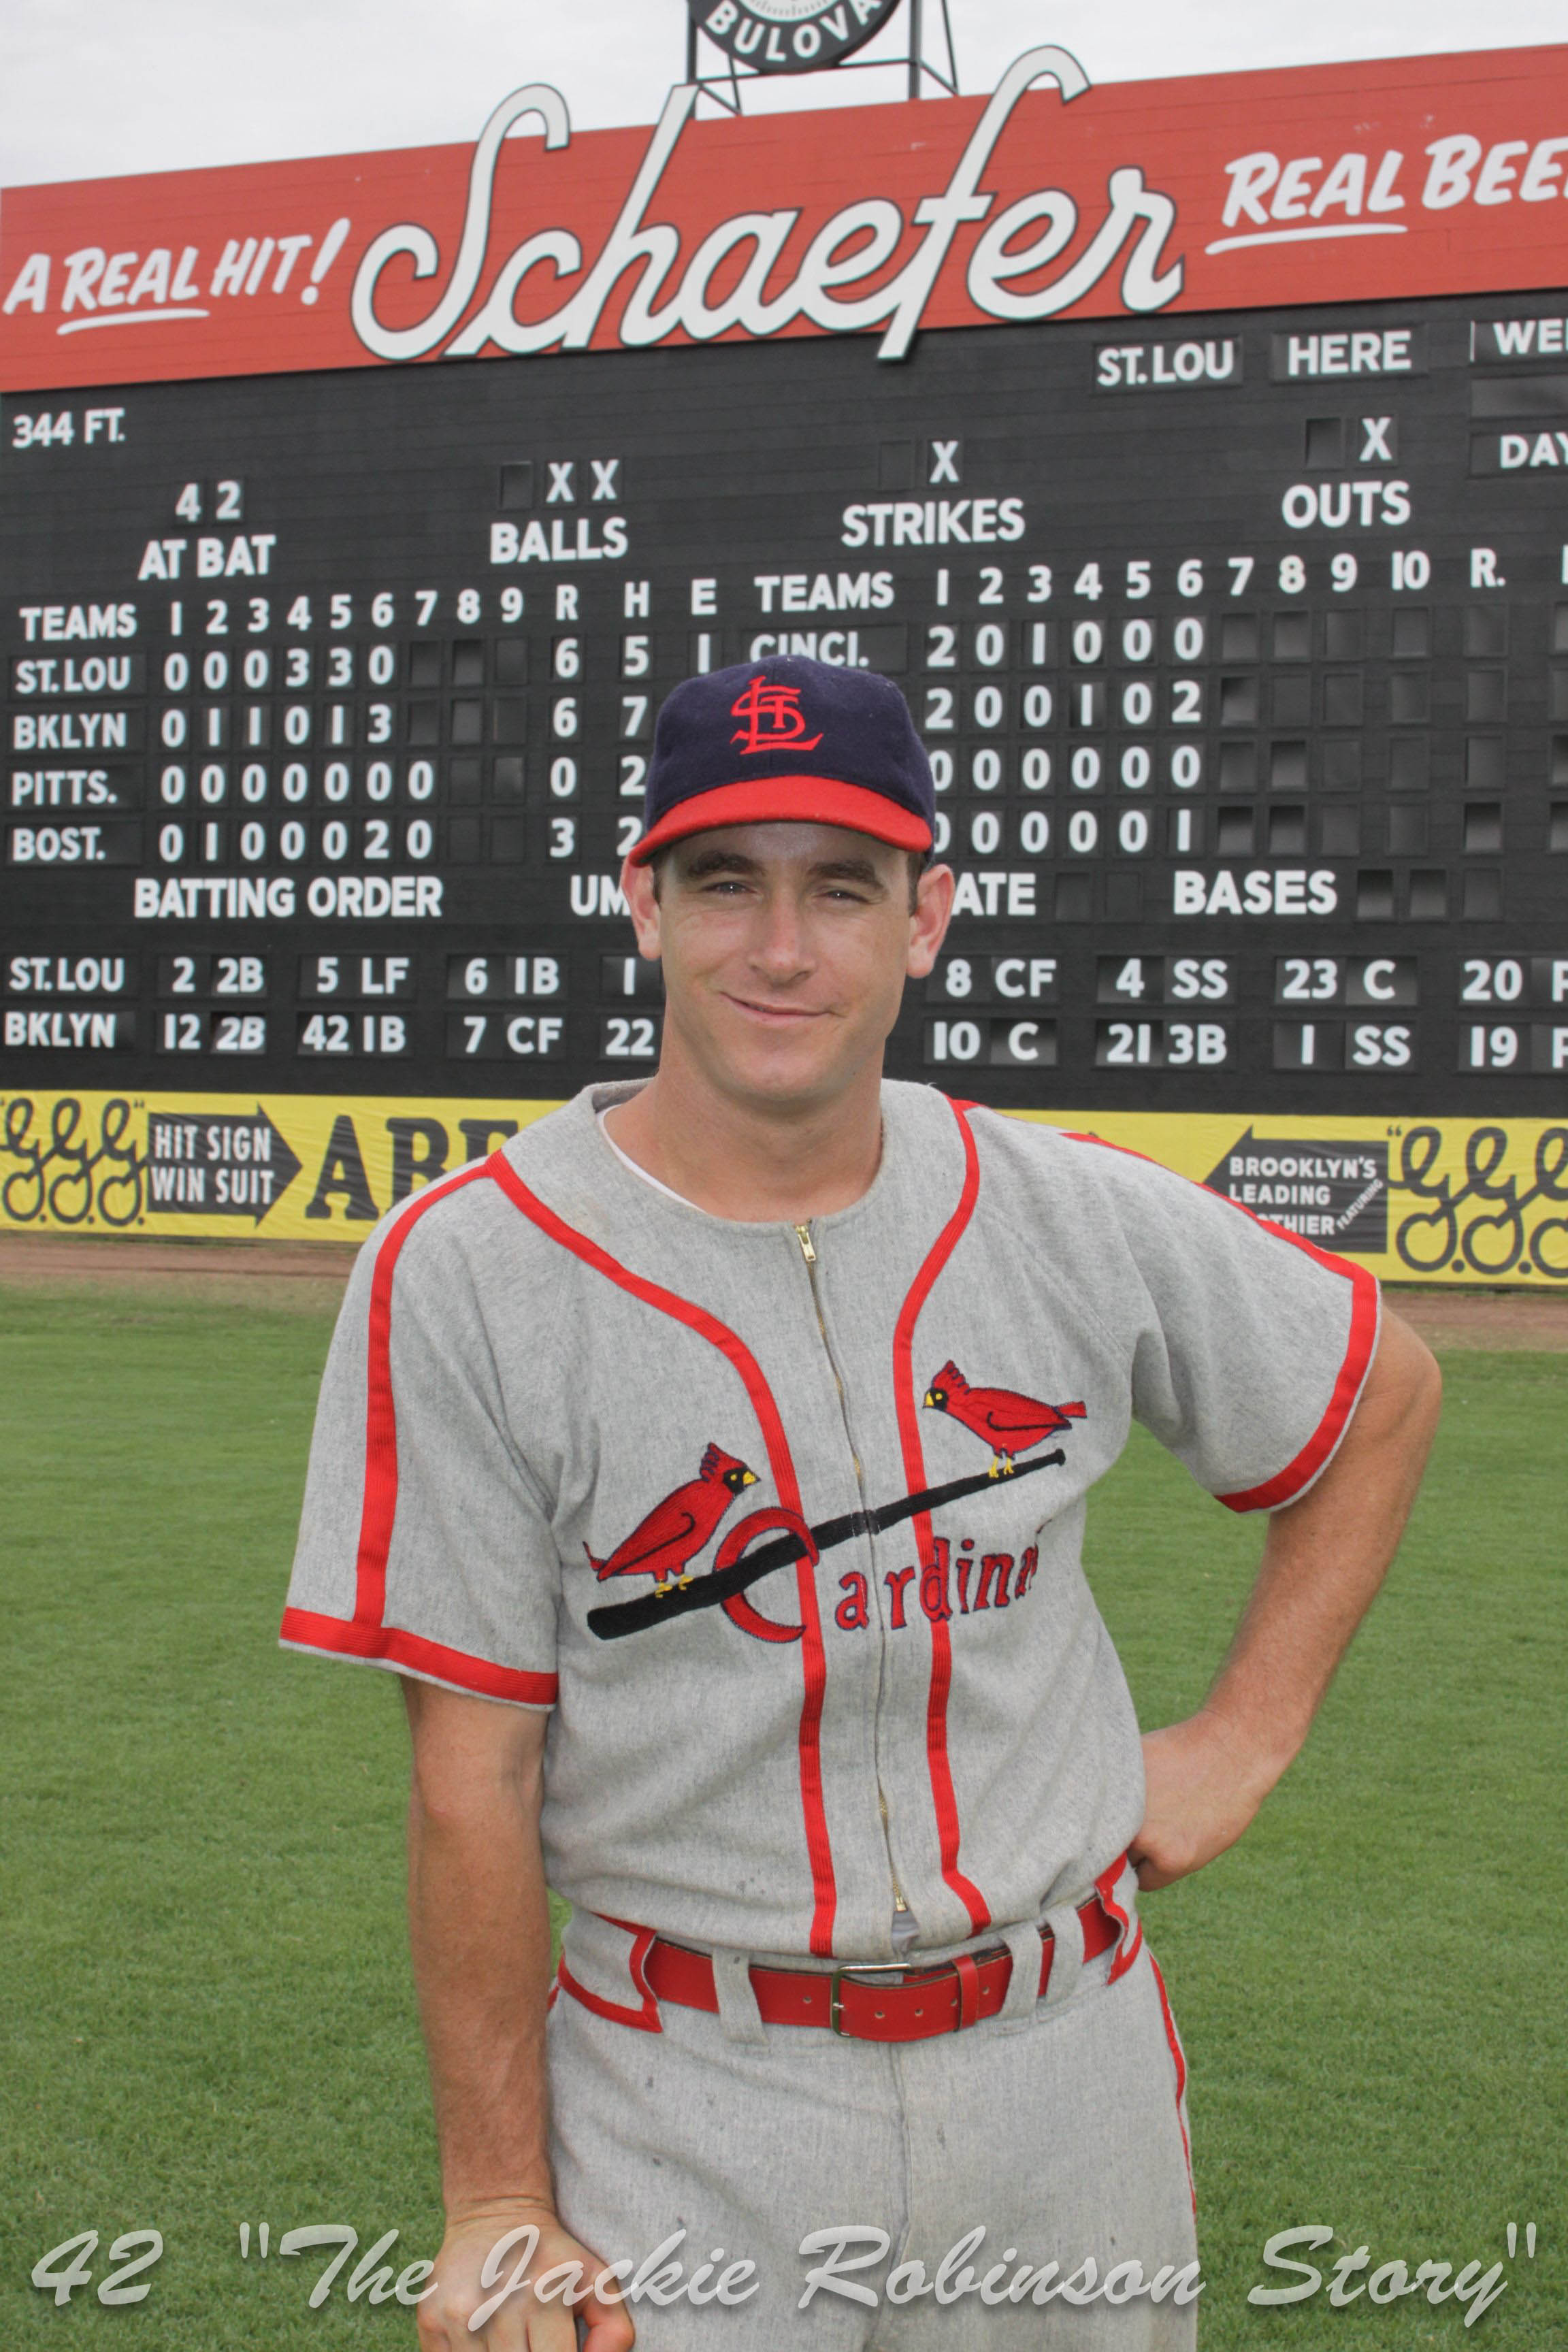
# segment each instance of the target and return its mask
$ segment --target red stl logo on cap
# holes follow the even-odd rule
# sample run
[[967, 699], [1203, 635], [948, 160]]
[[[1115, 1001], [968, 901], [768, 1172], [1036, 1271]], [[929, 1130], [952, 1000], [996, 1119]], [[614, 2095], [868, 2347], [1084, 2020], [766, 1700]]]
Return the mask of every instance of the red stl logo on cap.
[[628, 855], [634, 864], [645, 864], [666, 845], [708, 828], [763, 823], [799, 822], [847, 828], [910, 851], [929, 851], [935, 833], [934, 793], [930, 765], [904, 698], [893, 681], [860, 664], [827, 665], [805, 656], [777, 656], [691, 677], [674, 688], [659, 710], [645, 792], [645, 833]]
[[821, 733], [808, 739], [805, 735], [805, 721], [799, 709], [801, 688], [769, 682], [759, 673], [731, 707], [731, 715], [747, 719], [747, 728], [737, 731], [731, 738], [747, 755], [787, 747], [806, 750], [816, 748], [823, 740]]

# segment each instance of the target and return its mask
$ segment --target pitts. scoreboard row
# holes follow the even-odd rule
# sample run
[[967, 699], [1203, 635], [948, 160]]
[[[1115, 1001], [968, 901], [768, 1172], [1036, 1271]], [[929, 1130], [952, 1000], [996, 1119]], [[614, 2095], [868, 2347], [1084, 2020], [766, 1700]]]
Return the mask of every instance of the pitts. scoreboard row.
[[[28, 192], [6, 198], [3, 589], [8, 698], [0, 957], [0, 1217], [8, 1226], [342, 1237], [588, 1081], [650, 1071], [659, 1052], [660, 974], [637, 959], [620, 890], [660, 698], [687, 674], [789, 651], [882, 671], [906, 692], [931, 757], [957, 915], [935, 975], [910, 990], [889, 1067], [1011, 1110], [1091, 1125], [1399, 1279], [1568, 1280], [1568, 304], [1536, 287], [1563, 270], [1568, 52], [1543, 51], [1478, 101], [1447, 62], [1199, 83], [1175, 157], [1151, 89], [1060, 90], [866, 112], [865, 182], [845, 179], [844, 115], [811, 119], [790, 192], [753, 125], [690, 124], [673, 100], [616, 219], [601, 185], [617, 132], [574, 182], [552, 182], [551, 92], [525, 92], [550, 144], [485, 135], [487, 268], [453, 259], [456, 152]], [[403, 161], [437, 229], [323, 216], [322, 178]], [[917, 227], [910, 122], [952, 150]], [[1319, 155], [1293, 156], [1310, 100]]]

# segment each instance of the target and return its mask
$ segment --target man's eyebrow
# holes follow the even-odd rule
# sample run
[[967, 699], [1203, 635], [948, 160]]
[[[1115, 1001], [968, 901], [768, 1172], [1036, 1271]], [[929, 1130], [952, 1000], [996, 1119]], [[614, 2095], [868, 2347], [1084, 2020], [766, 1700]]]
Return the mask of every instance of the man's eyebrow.
[[885, 890], [887, 886], [878, 868], [870, 860], [853, 857], [823, 862], [811, 868], [814, 879], [850, 881], [870, 888]]
[[697, 880], [725, 873], [752, 876], [762, 871], [758, 863], [737, 850], [711, 846], [709, 850], [695, 853], [682, 863], [681, 869], [686, 879]]
[[[742, 876], [749, 878], [760, 877], [763, 870], [760, 862], [735, 849], [714, 847], [692, 854], [679, 867], [684, 879], [694, 882], [724, 875]], [[849, 882], [867, 888], [885, 892], [887, 886], [874, 863], [868, 859], [851, 856], [822, 861], [809, 868], [813, 880]]]

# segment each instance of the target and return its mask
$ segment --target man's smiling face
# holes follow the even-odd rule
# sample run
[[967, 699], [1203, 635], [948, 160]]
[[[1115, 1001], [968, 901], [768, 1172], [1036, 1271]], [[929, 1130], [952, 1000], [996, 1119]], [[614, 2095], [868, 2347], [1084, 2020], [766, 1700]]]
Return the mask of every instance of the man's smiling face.
[[657, 890], [650, 868], [627, 866], [623, 876], [641, 953], [662, 960], [666, 989], [664, 1060], [679, 1055], [718, 1093], [762, 1108], [824, 1108], [876, 1063], [899, 1012], [905, 979], [930, 972], [945, 932], [952, 889], [950, 870], [937, 866], [921, 875], [911, 910], [908, 854], [860, 833], [814, 824], [779, 822], [721, 828], [688, 836], [664, 853]]

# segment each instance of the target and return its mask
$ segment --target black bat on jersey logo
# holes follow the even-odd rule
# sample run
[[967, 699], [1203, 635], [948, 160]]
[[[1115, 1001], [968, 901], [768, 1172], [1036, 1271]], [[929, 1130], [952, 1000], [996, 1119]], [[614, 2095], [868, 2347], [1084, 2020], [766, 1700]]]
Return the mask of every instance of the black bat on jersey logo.
[[[663, 1591], [647, 1593], [626, 1601], [598, 1606], [588, 1612], [586, 1623], [598, 1639], [612, 1640], [669, 1622], [686, 1612], [721, 1606], [772, 1572], [807, 1556], [807, 1547], [798, 1534], [785, 1531], [730, 1567]], [[814, 1526], [809, 1533], [820, 1554], [864, 1534], [876, 1533], [919, 1515], [1066, 1462], [1065, 1453], [1058, 1449], [995, 1473], [983, 1472], [900, 1497], [872, 1511], [848, 1513]]]

